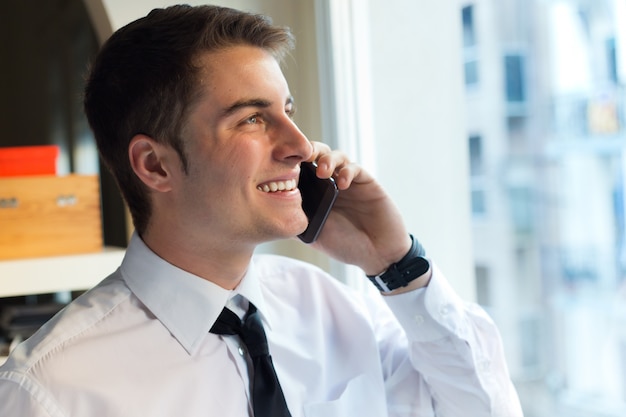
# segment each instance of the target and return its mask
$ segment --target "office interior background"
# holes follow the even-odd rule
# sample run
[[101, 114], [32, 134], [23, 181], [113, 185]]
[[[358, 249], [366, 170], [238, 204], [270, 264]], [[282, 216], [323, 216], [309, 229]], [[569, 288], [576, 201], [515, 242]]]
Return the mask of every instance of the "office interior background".
[[[297, 48], [286, 63], [285, 73], [300, 108], [295, 119], [310, 139], [322, 140], [345, 150], [379, 178], [397, 202], [410, 229], [417, 235], [462, 297], [482, 304], [500, 327], [511, 372], [527, 417], [617, 417], [626, 415], [626, 190], [626, 0], [457, 0], [442, 2], [403, 0], [234, 0], [215, 3], [271, 15], [276, 23], [291, 26], [297, 38]], [[99, 173], [102, 177], [104, 236], [106, 245], [124, 246], [130, 228], [119, 195], [100, 165], [79, 101], [84, 69], [100, 44], [114, 30], [155, 8], [172, 2], [148, 0], [5, 0], [0, 15], [0, 61], [4, 63], [0, 80], [0, 146], [53, 143], [61, 146], [60, 173]], [[351, 286], [368, 285], [357, 270], [338, 265], [295, 241], [267, 244], [259, 249], [307, 259], [330, 270]], [[0, 298], [0, 306], [48, 302], [49, 295]], [[104, 277], [111, 271], [90, 271]]]

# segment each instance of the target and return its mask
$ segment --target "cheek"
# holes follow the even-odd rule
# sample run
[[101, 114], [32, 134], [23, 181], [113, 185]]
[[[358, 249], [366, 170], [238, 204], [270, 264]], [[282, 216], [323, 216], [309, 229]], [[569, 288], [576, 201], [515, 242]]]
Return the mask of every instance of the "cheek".
[[203, 194], [222, 195], [225, 200], [227, 196], [239, 190], [246, 189], [255, 176], [254, 174], [257, 164], [253, 156], [250, 152], [245, 150], [221, 149], [213, 149], [210, 155], [205, 152], [199, 153], [191, 157], [193, 161], [189, 167], [189, 178], [196, 186], [196, 192], [202, 192], [197, 189], [199, 186], [204, 188]]
[[220, 156], [219, 169], [223, 170], [223, 175], [226, 177], [225, 180], [240, 180], [244, 178], [250, 179], [257, 168], [260, 157], [260, 153], [256, 152], [250, 147], [240, 147], [227, 149]]
[[188, 147], [188, 156], [190, 163], [190, 174], [195, 170], [208, 182], [210, 178], [222, 183], [232, 183], [245, 178], [249, 180], [254, 177], [254, 173], [263, 159], [263, 141], [249, 135], [219, 135], [217, 131], [201, 136], [201, 140], [194, 141], [192, 145]]

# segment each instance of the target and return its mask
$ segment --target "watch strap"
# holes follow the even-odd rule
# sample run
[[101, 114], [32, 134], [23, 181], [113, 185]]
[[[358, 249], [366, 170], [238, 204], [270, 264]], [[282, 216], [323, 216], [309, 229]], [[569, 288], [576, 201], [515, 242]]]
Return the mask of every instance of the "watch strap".
[[430, 263], [425, 257], [425, 251], [421, 244], [415, 239], [413, 235], [410, 235], [411, 241], [411, 247], [405, 256], [399, 261], [390, 265], [386, 271], [378, 275], [368, 276], [371, 282], [382, 292], [389, 292], [399, 288], [407, 286], [408, 284], [428, 271], [430, 267]]

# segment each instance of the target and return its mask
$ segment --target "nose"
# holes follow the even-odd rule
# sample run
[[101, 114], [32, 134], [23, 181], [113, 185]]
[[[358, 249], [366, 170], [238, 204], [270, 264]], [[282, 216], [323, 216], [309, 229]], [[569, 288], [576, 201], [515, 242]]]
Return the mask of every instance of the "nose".
[[299, 162], [307, 160], [311, 157], [313, 150], [312, 144], [302, 132], [291, 118], [286, 117], [280, 125], [280, 127], [275, 133], [275, 138], [274, 157], [276, 160], [292, 162]]

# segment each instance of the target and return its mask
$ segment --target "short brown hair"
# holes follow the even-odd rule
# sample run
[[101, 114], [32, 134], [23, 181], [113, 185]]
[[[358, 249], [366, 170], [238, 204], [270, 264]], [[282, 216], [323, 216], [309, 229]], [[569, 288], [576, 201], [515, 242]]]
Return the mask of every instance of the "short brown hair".
[[294, 39], [288, 28], [274, 26], [268, 17], [217, 6], [196, 6], [179, 5], [151, 11], [148, 15], [131, 23], [117, 31], [106, 41], [91, 67], [85, 88], [84, 105], [87, 118], [94, 133], [99, 151], [104, 161], [113, 174], [129, 207], [136, 230], [141, 234], [147, 227], [151, 213], [151, 204], [147, 189], [132, 170], [128, 156], [128, 147], [131, 139], [137, 134], [145, 134], [157, 141], [173, 147], [179, 155], [186, 171], [187, 163], [181, 132], [191, 106], [200, 94], [197, 80], [199, 68], [193, 63], [200, 54], [238, 45], [252, 45], [269, 51], [280, 62], [293, 47]]

